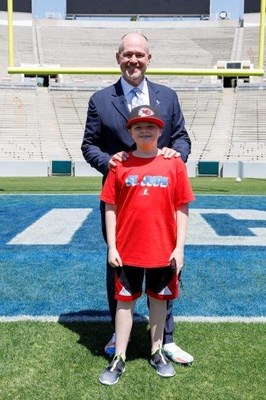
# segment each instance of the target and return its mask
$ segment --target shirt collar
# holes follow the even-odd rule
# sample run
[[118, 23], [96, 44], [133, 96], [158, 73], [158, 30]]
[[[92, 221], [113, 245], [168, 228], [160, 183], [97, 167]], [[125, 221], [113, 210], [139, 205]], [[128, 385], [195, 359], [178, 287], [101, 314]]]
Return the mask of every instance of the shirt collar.
[[[121, 79], [121, 83], [124, 95], [127, 96], [129, 93], [134, 87], [135, 86], [130, 85], [122, 76]], [[143, 94], [147, 94], [148, 92], [146, 77], [141, 83], [141, 84], [137, 86]]]

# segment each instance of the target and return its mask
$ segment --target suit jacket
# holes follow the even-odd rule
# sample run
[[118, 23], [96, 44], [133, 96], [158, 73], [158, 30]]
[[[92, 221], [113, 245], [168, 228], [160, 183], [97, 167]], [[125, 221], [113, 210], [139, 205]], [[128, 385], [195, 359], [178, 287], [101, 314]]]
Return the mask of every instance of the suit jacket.
[[[112, 155], [120, 151], [130, 151], [135, 149], [135, 144], [128, 131], [126, 125], [129, 114], [126, 100], [123, 93], [120, 79], [116, 83], [93, 94], [89, 101], [86, 124], [83, 141], [81, 147], [83, 155], [86, 161], [104, 175], [108, 173], [108, 163]], [[185, 122], [176, 93], [171, 89], [165, 86], [151, 82], [147, 79], [150, 101], [150, 105], [157, 108], [161, 116], [165, 123], [162, 134], [159, 139], [158, 144], [158, 148], [170, 147], [181, 153], [183, 161], [187, 160], [191, 147], [191, 142], [185, 127]]]

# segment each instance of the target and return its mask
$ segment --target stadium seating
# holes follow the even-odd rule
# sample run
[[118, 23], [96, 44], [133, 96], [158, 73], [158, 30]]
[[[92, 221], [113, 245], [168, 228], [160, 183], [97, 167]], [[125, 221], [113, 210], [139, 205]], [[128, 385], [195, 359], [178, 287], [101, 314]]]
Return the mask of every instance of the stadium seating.
[[[41, 20], [33, 22], [29, 20], [16, 22], [16, 14], [14, 14], [14, 65], [26, 64], [95, 67], [117, 67], [114, 55], [120, 38], [127, 31], [137, 30], [148, 37], [153, 57], [151, 67], [170, 68], [212, 68], [220, 60], [246, 59], [256, 66], [258, 49], [258, 26], [248, 26], [240, 29], [233, 21], [216, 22], [208, 21], [188, 22], [176, 21], [170, 24], [159, 26], [152, 23], [140, 22], [132, 28], [132, 23], [122, 24], [97, 24], [90, 21], [71, 21]], [[50, 80], [49, 87], [41, 87], [36, 77], [24, 77], [7, 74], [7, 28], [2, 22], [7, 13], [0, 13], [0, 35], [4, 40], [0, 40], [0, 116], [1, 120], [0, 133], [1, 138], [0, 157], [1, 161], [38, 161], [67, 160], [77, 164], [76, 172], [81, 175], [88, 172], [84, 166], [80, 146], [83, 134], [88, 101], [93, 92], [116, 81], [117, 76], [83, 75], [64, 75]], [[219, 161], [221, 167], [219, 173], [223, 173], [222, 163], [228, 163], [224, 170], [227, 175], [230, 164], [234, 171], [237, 162], [259, 163], [266, 160], [266, 119], [265, 115], [266, 103], [266, 82], [261, 78], [252, 78], [249, 83], [239, 80], [238, 88], [223, 88], [222, 81], [213, 76], [152, 76], [151, 79], [173, 88], [178, 94], [193, 145], [190, 157], [190, 167], [191, 175], [195, 174], [197, 162]]]

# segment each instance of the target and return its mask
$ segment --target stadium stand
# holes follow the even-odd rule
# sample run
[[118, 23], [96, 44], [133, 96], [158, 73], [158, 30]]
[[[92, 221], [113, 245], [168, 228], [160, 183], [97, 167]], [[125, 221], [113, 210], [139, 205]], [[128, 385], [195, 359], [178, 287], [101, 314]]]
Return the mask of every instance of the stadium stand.
[[69, 153], [60, 133], [60, 129], [57, 122], [52, 101], [47, 91], [37, 89], [1, 89], [0, 94], [1, 110], [0, 108], [1, 124], [1, 145], [0, 150], [1, 159], [33, 160], [50, 159], [50, 157], [57, 159], [69, 159]]
[[232, 123], [231, 135], [230, 140], [228, 143], [228, 159], [233, 159], [237, 158], [243, 160], [249, 161], [260, 160], [262, 161], [266, 159], [266, 121], [264, 115], [266, 104], [266, 99], [265, 92], [258, 90], [253, 91], [238, 91], [236, 95], [234, 107], [234, 117]]
[[[14, 13], [14, 65], [51, 65], [89, 67], [117, 67], [114, 56], [119, 39], [127, 31], [138, 30], [149, 38], [151, 50], [154, 55], [151, 66], [155, 68], [213, 68], [220, 60], [249, 60], [251, 64], [257, 65], [258, 41], [258, 26], [245, 26], [240, 29], [234, 21], [192, 21], [168, 23], [158, 27], [158, 23], [135, 22], [133, 30], [132, 23], [112, 24], [89, 21], [31, 20], [31, 15], [21, 15]], [[19, 161], [44, 162], [42, 171], [46, 171], [52, 160], [68, 160], [76, 164], [75, 173], [80, 175], [95, 174], [84, 162], [80, 149], [89, 98], [93, 92], [115, 81], [118, 76], [80, 75], [63, 75], [50, 78], [48, 84], [44, 84], [43, 77], [7, 75], [7, 40], [6, 13], [2, 12], [0, 16], [0, 84], [0, 158], [1, 162]], [[219, 174], [230, 175], [229, 165], [234, 175], [239, 169], [238, 162], [266, 163], [266, 121], [265, 117], [266, 101], [266, 82], [261, 78], [253, 78], [247, 83], [240, 78], [236, 87], [223, 88], [223, 80], [213, 76], [153, 76], [152, 79], [169, 86], [177, 91], [193, 144], [189, 168], [191, 176], [197, 175], [197, 162], [219, 162]], [[7, 170], [0, 163], [0, 176]], [[252, 167], [249, 173], [255, 174], [256, 167]], [[228, 167], [222, 167], [224, 162]]]

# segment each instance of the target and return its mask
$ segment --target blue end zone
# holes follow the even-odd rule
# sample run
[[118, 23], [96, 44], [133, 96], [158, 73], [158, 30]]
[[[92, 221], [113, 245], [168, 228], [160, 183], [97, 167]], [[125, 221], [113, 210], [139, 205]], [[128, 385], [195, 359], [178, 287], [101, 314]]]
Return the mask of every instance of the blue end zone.
[[[25, 316], [47, 316], [82, 315], [102, 317], [108, 317], [105, 281], [105, 264], [106, 248], [101, 235], [99, 207], [99, 197], [92, 195], [0, 195], [0, 317]], [[208, 241], [204, 244], [194, 244], [193, 240], [188, 241], [186, 248], [185, 267], [182, 275], [184, 288], [174, 306], [174, 316], [198, 316], [213, 317], [222, 316], [257, 317], [266, 315], [265, 277], [266, 263], [265, 251], [266, 237], [266, 223], [265, 219], [266, 199], [262, 196], [206, 196], [200, 195], [191, 206], [191, 220], [194, 212], [200, 209], [201, 221], [210, 231], [209, 237], [204, 227], [202, 239]], [[67, 236], [66, 230], [72, 222], [70, 210], [89, 209], [93, 209], [78, 227], [74, 229], [68, 242], [61, 244], [41, 244], [46, 232], [42, 232], [39, 239], [33, 235], [43, 218], [51, 211], [68, 209], [64, 229], [58, 225], [58, 235]], [[146, 299], [144, 295], [137, 303], [136, 313], [142, 316], [147, 315]], [[47, 219], [46, 224], [48, 235], [54, 222]], [[201, 239], [201, 227], [199, 223], [196, 234]], [[23, 243], [28, 236], [35, 244]], [[258, 218], [254, 217], [254, 211], [259, 212]], [[221, 244], [229, 238], [230, 244]], [[30, 228], [35, 227], [35, 231]]]

